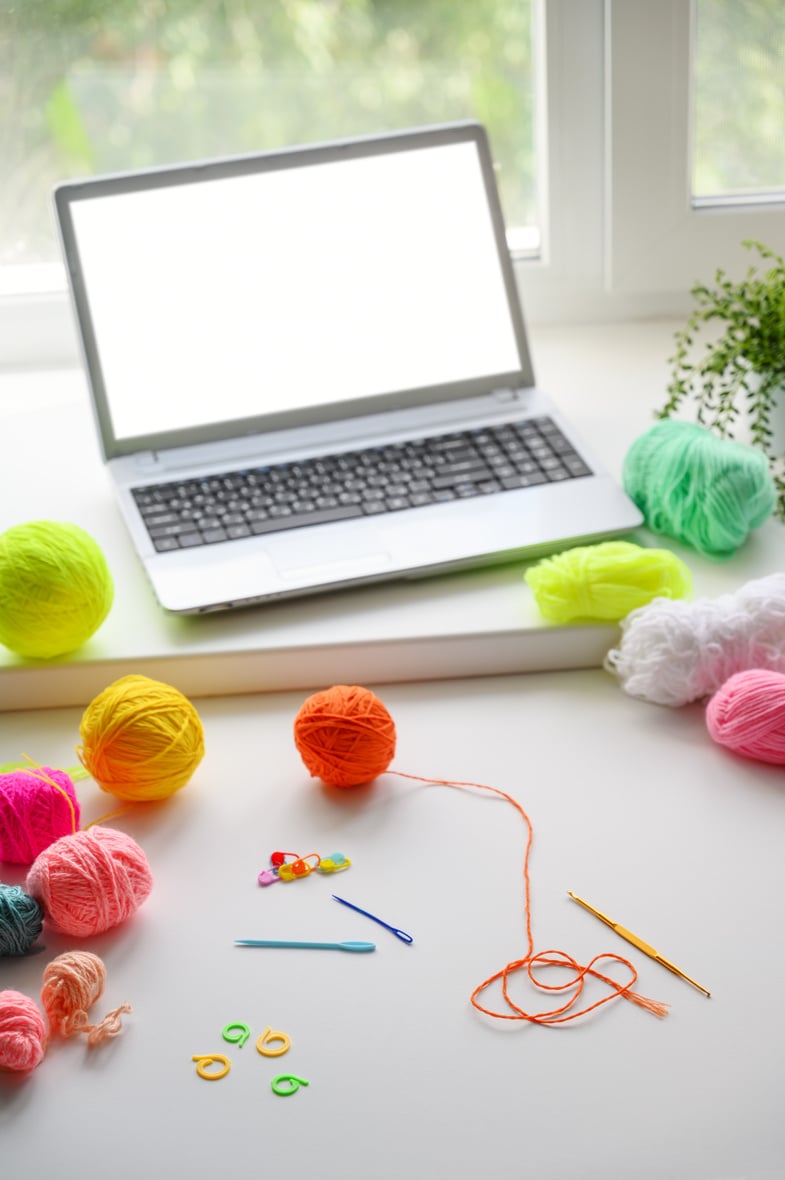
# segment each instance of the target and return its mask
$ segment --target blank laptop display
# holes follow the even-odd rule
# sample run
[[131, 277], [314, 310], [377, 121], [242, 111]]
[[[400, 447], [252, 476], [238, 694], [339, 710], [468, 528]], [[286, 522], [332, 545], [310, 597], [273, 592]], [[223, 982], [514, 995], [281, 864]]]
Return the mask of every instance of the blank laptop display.
[[161, 606], [172, 612], [198, 613], [379, 581], [521, 558], [628, 531], [640, 523], [639, 513], [534, 381], [487, 138], [481, 125], [469, 122], [65, 183], [55, 191], [55, 207], [99, 439], [125, 521]]

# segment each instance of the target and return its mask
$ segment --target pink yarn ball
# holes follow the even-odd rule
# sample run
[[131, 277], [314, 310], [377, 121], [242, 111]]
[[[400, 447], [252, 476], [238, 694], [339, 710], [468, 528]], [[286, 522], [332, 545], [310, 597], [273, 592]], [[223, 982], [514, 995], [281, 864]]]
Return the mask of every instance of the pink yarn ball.
[[0, 775], [0, 861], [17, 864], [31, 864], [40, 852], [61, 837], [79, 829], [80, 809], [72, 780], [65, 772], [47, 767], [26, 769], [17, 769]]
[[761, 669], [754, 669], [733, 674], [712, 697], [706, 708], [706, 722], [710, 736], [717, 742], [743, 757], [777, 765], [785, 765], [785, 674]]
[[75, 937], [87, 937], [102, 933], [131, 917], [148, 896], [152, 887], [152, 875], [144, 852], [130, 836], [109, 828], [94, 827], [61, 838], [42, 852], [29, 869], [25, 888], [41, 905], [47, 918], [62, 932]]
[[0, 1070], [27, 1072], [33, 1070], [41, 1061], [45, 1053], [47, 1038], [46, 1021], [34, 1001], [22, 993], [14, 990], [0, 991]]

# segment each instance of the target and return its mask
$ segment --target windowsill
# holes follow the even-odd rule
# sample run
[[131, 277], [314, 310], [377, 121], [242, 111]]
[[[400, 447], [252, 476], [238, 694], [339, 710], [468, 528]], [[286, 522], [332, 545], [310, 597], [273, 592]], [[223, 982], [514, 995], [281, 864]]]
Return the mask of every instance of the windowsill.
[[[523, 576], [523, 563], [423, 580], [383, 585], [194, 619], [167, 616], [157, 607], [128, 541], [100, 458], [83, 376], [73, 367], [49, 371], [29, 371], [0, 374], [6, 462], [0, 470], [0, 503], [7, 504], [3, 526], [46, 517], [74, 520], [94, 536], [105, 552], [115, 579], [116, 598], [112, 613], [95, 637], [71, 658], [40, 665], [25, 663], [0, 650], [0, 710], [86, 703], [112, 679], [134, 670], [174, 682], [190, 696], [310, 687], [335, 680], [376, 683], [520, 671], [599, 666], [619, 633], [611, 625], [553, 627], [543, 623]], [[531, 345], [539, 384], [552, 395], [586, 441], [618, 478], [630, 442], [651, 425], [653, 409], [663, 400], [675, 321], [540, 328], [532, 333]], [[717, 596], [781, 566], [782, 526], [770, 520], [730, 562], [712, 562], [641, 529], [640, 542], [674, 549], [692, 570], [697, 595]]]

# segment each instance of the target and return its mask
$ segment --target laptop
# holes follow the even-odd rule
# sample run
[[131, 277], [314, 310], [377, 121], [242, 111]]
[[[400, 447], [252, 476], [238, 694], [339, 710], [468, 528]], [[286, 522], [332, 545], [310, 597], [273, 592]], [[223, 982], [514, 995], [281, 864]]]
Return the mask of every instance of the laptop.
[[628, 532], [642, 522], [638, 511], [534, 380], [487, 135], [482, 125], [470, 121], [61, 183], [55, 190], [56, 215], [100, 443], [126, 525], [161, 607], [184, 615], [221, 610], [354, 586], [527, 558]]

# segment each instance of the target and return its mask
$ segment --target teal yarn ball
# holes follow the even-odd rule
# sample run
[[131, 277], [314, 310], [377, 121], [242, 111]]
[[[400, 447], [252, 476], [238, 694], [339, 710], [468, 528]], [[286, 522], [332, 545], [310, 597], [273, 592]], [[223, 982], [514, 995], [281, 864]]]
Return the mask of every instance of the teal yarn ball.
[[43, 909], [35, 899], [20, 887], [0, 883], [0, 956], [23, 956], [29, 952], [42, 930], [44, 915]]
[[719, 437], [696, 423], [664, 418], [637, 439], [626, 454], [623, 469], [623, 483], [627, 493], [641, 511], [649, 528], [655, 533], [671, 536], [705, 556], [724, 557], [733, 554], [744, 542], [751, 531], [763, 524], [776, 507], [776, 492], [767, 457], [759, 450]]

